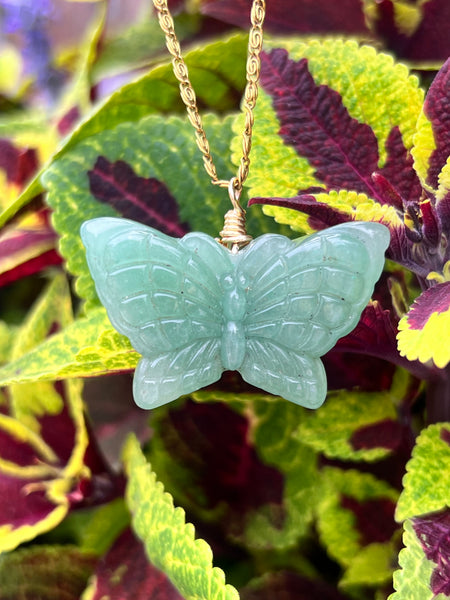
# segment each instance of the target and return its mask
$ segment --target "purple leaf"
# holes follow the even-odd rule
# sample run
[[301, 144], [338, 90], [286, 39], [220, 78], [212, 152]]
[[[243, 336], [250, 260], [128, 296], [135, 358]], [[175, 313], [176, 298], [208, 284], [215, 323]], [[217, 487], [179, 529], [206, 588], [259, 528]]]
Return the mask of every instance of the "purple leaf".
[[[387, 155], [387, 159], [385, 165], [380, 170], [371, 175], [376, 178], [378, 174], [384, 178], [394, 190], [400, 198], [406, 201], [418, 200], [421, 197], [422, 189], [420, 181], [413, 167], [413, 159], [411, 153], [405, 148], [399, 127], [395, 126], [391, 130], [385, 144]], [[381, 194], [378, 196], [380, 203], [391, 205], [402, 212], [404, 206], [389, 195], [385, 197]]]
[[[54, 503], [47, 499], [45, 490], [43, 486], [44, 481], [34, 478], [18, 478], [1, 473], [0, 476], [0, 527], [4, 526], [9, 527], [13, 530], [25, 526], [32, 527], [45, 519], [56, 507]], [[1, 453], [4, 448], [0, 448]]]
[[447, 0], [430, 0], [420, 5], [421, 20], [417, 27], [409, 36], [402, 30], [396, 21], [395, 4], [394, 0], [377, 0], [375, 6], [377, 11], [373, 23], [375, 32], [396, 55], [401, 58], [406, 58], [412, 61], [445, 61], [450, 53], [450, 40], [447, 26], [450, 19], [450, 5]]
[[261, 198], [257, 197], [249, 200], [248, 205], [260, 204], [284, 207], [302, 212], [309, 215], [308, 224], [316, 231], [342, 223], [351, 221], [351, 216], [342, 212], [326, 203], [318, 201], [314, 196], [306, 194], [301, 194], [297, 196], [289, 198], [271, 197], [273, 198]]
[[[400, 211], [404, 211], [404, 203], [410, 200], [417, 200], [422, 194], [421, 184], [413, 168], [413, 160], [411, 155], [406, 149], [398, 127], [393, 127], [386, 142], [387, 160], [381, 170], [374, 170], [371, 174], [372, 197], [378, 200], [381, 205], [386, 204], [394, 207]], [[313, 194], [325, 191], [319, 188], [313, 189], [303, 190], [299, 195], [291, 198], [252, 198], [248, 204], [265, 204], [290, 208], [304, 212], [310, 216], [309, 224], [316, 230], [350, 220], [348, 214], [342, 213], [326, 204], [317, 201]]]
[[450, 431], [447, 429], [442, 427], [440, 436], [443, 441], [445, 441], [450, 447]]
[[356, 527], [360, 537], [360, 542], [364, 546], [374, 543], [381, 543], [388, 542], [398, 527], [394, 519], [395, 503], [386, 499], [373, 499], [360, 502], [352, 497], [343, 495], [341, 498], [341, 506], [354, 514], [356, 519]]
[[410, 361], [400, 356], [397, 350], [397, 328], [396, 323], [393, 319], [391, 311], [383, 309], [379, 302], [371, 302], [364, 310], [357, 326], [352, 332], [338, 341], [333, 351], [355, 352], [380, 358], [407, 369], [415, 376], [426, 379], [433, 377], [436, 373], [435, 369], [427, 367], [418, 361]]
[[[327, 374], [328, 390], [352, 389], [356, 387], [361, 390], [366, 392], [387, 390], [391, 387], [393, 377], [395, 370], [395, 365], [385, 360], [351, 352], [330, 351], [322, 359]], [[375, 371], [377, 373], [377, 377], [372, 376]]]
[[15, 146], [7, 139], [0, 139], [0, 169], [5, 171], [7, 180], [11, 183], [21, 186], [27, 181], [36, 170], [38, 165], [37, 156], [34, 149], [29, 149], [19, 148]]
[[427, 183], [435, 189], [438, 187], [438, 177], [441, 170], [450, 154], [450, 59], [448, 59], [438, 73], [432, 83], [428, 91], [424, 104], [424, 113], [431, 122], [436, 146], [430, 158], [430, 164], [427, 177]]
[[41, 209], [23, 219], [4, 228], [0, 233], [0, 286], [8, 284], [16, 280], [38, 272], [49, 266], [61, 263], [61, 259], [55, 249], [57, 237], [49, 222], [49, 211]]
[[72, 129], [81, 116], [80, 110], [78, 106], [73, 106], [59, 119], [57, 125], [58, 133], [62, 136], [69, 134]]
[[133, 402], [132, 389], [132, 375], [127, 373], [111, 374], [106, 377], [92, 377], [85, 380], [83, 392], [83, 398], [87, 406], [94, 437], [101, 448], [102, 453], [108, 464], [119, 467], [121, 460], [123, 445], [130, 432], [134, 433], [142, 443], [148, 441], [151, 431], [148, 423], [147, 412], [140, 408]]
[[282, 474], [274, 467], [264, 464], [249, 441], [249, 422], [244, 418], [220, 402], [203, 404], [188, 401], [185, 405], [169, 411], [168, 416], [160, 426], [159, 430], [167, 450], [172, 456], [187, 472], [192, 484], [184, 486], [184, 493], [192, 493], [192, 503], [198, 503], [197, 489], [201, 488], [205, 507], [211, 510], [222, 504], [228, 505], [228, 515], [224, 522], [225, 526], [234, 533], [242, 534], [242, 529], [247, 513], [265, 505], [271, 505], [277, 508], [274, 512], [279, 517], [282, 506], [284, 481]]
[[62, 260], [60, 256], [56, 250], [50, 250], [45, 252], [34, 258], [32, 258], [10, 270], [0, 274], [0, 286], [4, 286], [23, 278], [40, 272], [49, 267], [61, 264]]
[[275, 49], [270, 54], [262, 53], [261, 85], [270, 95], [280, 123], [280, 135], [286, 144], [293, 146], [300, 155], [307, 158], [311, 165], [315, 167], [315, 176], [330, 189], [347, 189], [364, 193], [376, 199], [377, 195], [370, 176], [376, 170], [379, 156], [376, 136], [370, 126], [359, 122], [350, 116], [338, 92], [325, 85], [316, 85], [308, 69], [308, 62], [305, 58], [297, 62], [291, 60], [284, 49]]
[[390, 450], [396, 450], [401, 443], [403, 436], [403, 426], [398, 422], [391, 419], [387, 419], [377, 423], [358, 428], [353, 433], [350, 440], [352, 447], [356, 450], [364, 449], [383, 448]]
[[91, 192], [96, 199], [112, 207], [124, 217], [153, 227], [169, 235], [176, 237], [182, 237], [188, 230], [188, 225], [179, 222], [178, 207], [176, 201], [163, 183], [154, 178], [144, 178], [137, 175], [127, 162], [120, 160], [111, 162], [103, 156], [99, 156], [93, 169], [88, 172]]
[[143, 545], [133, 534], [130, 530], [126, 530], [116, 541], [104, 558], [99, 563], [95, 572], [94, 587], [92, 600], [101, 600], [107, 598], [142, 600], [183, 600], [183, 598], [164, 574], [151, 564], [147, 559]]
[[450, 597], [450, 509], [446, 508], [443, 512], [432, 514], [426, 517], [413, 519], [413, 526], [416, 534], [422, 546], [427, 559], [434, 562], [436, 565], [431, 577], [430, 585], [433, 592], [436, 596], [442, 594]]
[[310, 579], [293, 572], [283, 571], [270, 574], [257, 583], [249, 585], [240, 591], [241, 600], [314, 600], [318, 599], [323, 600], [346, 600], [347, 597], [342, 595], [335, 587], [323, 581], [316, 579]]
[[[352, 34], [367, 32], [360, 0], [342, 0], [338, 3], [327, 0], [283, 0], [283, 2], [267, 2], [267, 12], [264, 26], [267, 31], [278, 33], [313, 33], [338, 32]], [[207, 2], [202, 8], [202, 12], [217, 19], [248, 29], [251, 4], [251, 0], [216, 0]]]

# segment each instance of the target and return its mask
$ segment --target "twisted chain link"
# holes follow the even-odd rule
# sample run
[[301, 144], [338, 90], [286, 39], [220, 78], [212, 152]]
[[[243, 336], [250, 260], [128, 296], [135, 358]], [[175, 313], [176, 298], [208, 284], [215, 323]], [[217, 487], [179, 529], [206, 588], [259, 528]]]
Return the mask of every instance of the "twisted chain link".
[[[243, 98], [243, 109], [245, 116], [244, 130], [242, 136], [242, 155], [236, 176], [232, 180], [233, 192], [230, 191], [230, 198], [235, 209], [239, 209], [239, 196], [249, 171], [253, 125], [254, 121], [253, 114], [258, 94], [258, 83], [260, 72], [260, 56], [263, 40], [263, 25], [265, 14], [265, 0], [253, 0], [251, 15], [251, 27], [249, 35], [246, 75], [247, 82]], [[152, 0], [157, 12], [160, 26], [165, 35], [167, 48], [172, 57], [173, 71], [180, 84], [180, 95], [186, 107], [189, 120], [195, 131], [196, 142], [203, 156], [204, 167], [210, 177], [213, 184], [230, 189], [230, 181], [219, 179], [210, 150], [209, 144], [197, 106], [196, 95], [189, 78], [188, 70], [181, 53], [180, 45], [175, 32], [173, 19], [168, 8], [167, 0]]]

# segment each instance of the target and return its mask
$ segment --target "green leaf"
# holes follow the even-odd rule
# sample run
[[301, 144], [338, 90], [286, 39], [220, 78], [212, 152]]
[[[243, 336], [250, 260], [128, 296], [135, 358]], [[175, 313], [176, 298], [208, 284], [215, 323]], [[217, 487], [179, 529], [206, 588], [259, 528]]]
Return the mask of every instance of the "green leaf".
[[0, 596], [1, 600], [15, 599], [32, 600], [78, 600], [85, 587], [94, 567], [95, 561], [92, 557], [71, 546], [35, 546], [18, 550], [13, 553], [3, 555], [0, 561]]
[[132, 520], [134, 531], [144, 543], [149, 561], [166, 574], [186, 600], [236, 600], [240, 597], [234, 587], [225, 584], [224, 572], [212, 565], [212, 551], [206, 542], [200, 539], [195, 539], [195, 531], [193, 525], [185, 522], [185, 511], [181, 508], [175, 508], [171, 497], [157, 480], [142, 452], [136, 439], [131, 437], [126, 444], [124, 450], [124, 460], [128, 481], [126, 496], [128, 505], [133, 515]]
[[368, 503], [368, 512], [372, 509], [370, 502], [378, 500], [396, 503], [398, 493], [386, 483], [377, 479], [370, 474], [352, 470], [343, 471], [336, 468], [326, 467], [322, 471], [323, 482], [320, 499], [317, 505], [318, 527], [320, 537], [327, 550], [328, 554], [346, 568], [351, 567], [354, 560], [364, 548], [368, 548], [372, 544], [363, 544], [362, 539], [364, 532], [359, 530], [357, 524], [354, 512], [343, 505], [343, 497], [349, 498], [361, 504]]
[[284, 479], [284, 494], [283, 501], [284, 521], [275, 526], [263, 512], [256, 512], [248, 522], [245, 534], [246, 543], [254, 547], [268, 546], [280, 549], [295, 545], [301, 537], [307, 534], [312, 521], [315, 507], [321, 491], [318, 481], [317, 459], [316, 453], [303, 443], [297, 431], [299, 423], [303, 420], [306, 410], [283, 399], [256, 396], [251, 411], [247, 401], [240, 405], [243, 414], [251, 415], [249, 420], [253, 423], [251, 434], [258, 452], [264, 462], [280, 470]]
[[[52, 159], [57, 160], [82, 141], [108, 129], [112, 129], [125, 122], [136, 122], [151, 114], [160, 113], [164, 115], [170, 112], [184, 112], [184, 106], [180, 100], [178, 86], [174, 77], [171, 62], [151, 70], [143, 76], [117, 90], [85, 121], [74, 130], [64, 145]], [[234, 108], [236, 95], [240, 94], [245, 82], [245, 60], [247, 40], [245, 35], [235, 35], [228, 39], [216, 41], [211, 44], [202, 46], [187, 53], [185, 59], [188, 66], [191, 81], [195, 89], [199, 103], [204, 107], [219, 111], [225, 111]]]
[[[35, 353], [41, 342], [45, 342], [51, 331], [63, 328], [72, 322], [72, 308], [69, 288], [64, 274], [58, 274], [49, 284], [44, 292], [33, 306], [26, 319], [15, 335], [11, 353], [11, 364], [23, 361], [23, 357], [30, 352]], [[35, 417], [47, 414], [59, 414], [63, 407], [63, 399], [52, 383], [38, 383], [33, 385], [10, 385], [10, 405], [12, 414], [20, 421], [27, 424], [33, 429], [38, 429], [39, 427]]]
[[[292, 60], [308, 59], [308, 67], [316, 83], [326, 85], [338, 92], [351, 117], [370, 126], [377, 138], [380, 168], [386, 160], [386, 143], [394, 125], [399, 127], [405, 147], [411, 150], [416, 122], [423, 103], [423, 93], [416, 78], [410, 76], [406, 67], [400, 64], [395, 64], [390, 56], [378, 53], [371, 47], [358, 45], [355, 41], [346, 41], [338, 39], [305, 41], [295, 40], [274, 40], [267, 43], [268, 48], [281, 47], [287, 49]], [[252, 166], [248, 180], [251, 196], [274, 197], [295, 197], [299, 190], [314, 186], [324, 187], [314, 176], [314, 165], [310, 165], [305, 158], [297, 155], [293, 147], [284, 144], [279, 133], [280, 124], [271, 103], [270, 98], [262, 89], [255, 112], [255, 140], [252, 152]], [[282, 208], [266, 207], [264, 211], [283, 223], [288, 223], [295, 213]], [[294, 222], [296, 229], [303, 229], [303, 224]], [[238, 152], [236, 142], [235, 157]]]
[[450, 191], [450, 156], [449, 156], [439, 175], [438, 180], [439, 185], [436, 194], [436, 198], [438, 202], [447, 196]]
[[[73, 132], [55, 158], [59, 158], [80, 141], [104, 130], [114, 128], [123, 122], [137, 121], [150, 114], [174, 112], [184, 112], [184, 107], [179, 97], [179, 90], [172, 69], [172, 64], [168, 60], [167, 64], [157, 67], [131, 83], [124, 86], [108, 98], [87, 121], [83, 123]], [[190, 78], [200, 104], [206, 108], [218, 111], [231, 110], [235, 105], [235, 96], [244, 88], [245, 78], [245, 64], [247, 40], [245, 35], [241, 34], [198, 47], [185, 55], [185, 59], [189, 70]]]
[[387, 420], [397, 420], [395, 405], [396, 394], [389, 392], [354, 392], [345, 390], [340, 392], [332, 392], [328, 394], [326, 402], [320, 411], [308, 413], [307, 417], [301, 424], [298, 431], [298, 438], [305, 444], [312, 447], [315, 451], [324, 453], [327, 457], [353, 461], [363, 460], [370, 461], [380, 459], [386, 456], [390, 453], [389, 449], [381, 447], [366, 449], [355, 449], [351, 442], [352, 435], [359, 429]]
[[12, 343], [15, 335], [15, 328], [11, 326], [3, 321], [0, 321], [0, 365], [6, 362], [10, 358], [11, 350]]
[[[106, 77], [111, 77], [133, 69], [147, 67], [150, 61], [157, 55], [158, 62], [161, 58], [161, 51], [166, 52], [164, 42], [164, 36], [158, 21], [154, 16], [151, 5], [143, 5], [140, 11], [138, 20], [131, 26], [109, 35], [107, 30], [102, 43], [101, 51], [93, 67], [93, 77], [96, 82], [102, 81]], [[174, 16], [175, 28], [181, 45], [186, 37], [191, 37], [197, 32], [199, 25], [198, 15], [191, 15], [187, 16], [182, 14], [181, 16]], [[165, 53], [163, 60], [168, 57]]]
[[127, 338], [116, 332], [111, 325], [104, 309], [100, 308], [91, 312], [87, 318], [81, 318], [60, 332], [47, 339], [31, 351], [12, 362], [0, 368], [0, 385], [8, 385], [30, 381], [62, 379], [72, 377], [87, 377], [101, 375], [109, 372], [135, 369], [140, 356], [133, 350]]
[[450, 505], [450, 491], [448, 483], [448, 474], [450, 470], [450, 426], [447, 422], [440, 424], [434, 424], [423, 430], [417, 440], [410, 460], [407, 465], [407, 472], [403, 479], [403, 489], [398, 502], [396, 512], [396, 520], [401, 521], [416, 516], [440, 510]]
[[381, 586], [389, 583], [392, 577], [393, 564], [393, 560], [398, 550], [395, 543], [382, 544], [380, 543], [373, 543], [366, 547], [361, 549], [351, 562], [340, 581], [340, 587], [345, 589], [362, 586]]
[[[362, 193], [358, 193], [352, 190], [332, 190], [328, 193], [322, 192], [312, 194], [318, 202], [324, 203], [356, 221], [361, 220], [380, 222], [389, 227], [395, 228], [399, 228], [403, 226], [403, 222], [397, 211], [394, 207], [387, 204], [381, 204]], [[264, 214], [274, 217], [277, 223], [289, 225], [292, 230], [301, 232], [310, 233], [317, 231], [308, 224], [308, 215], [296, 210], [280, 207], [266, 205], [264, 208]]]
[[430, 159], [432, 154], [436, 148], [436, 143], [434, 138], [432, 122], [426, 117], [423, 108], [418, 117], [415, 136], [414, 134], [414, 145], [411, 151], [414, 161], [414, 168], [421, 181], [423, 187], [432, 191], [432, 187], [426, 183], [430, 164]]
[[80, 511], [72, 511], [56, 531], [52, 532], [52, 539], [71, 539], [83, 553], [94, 556], [103, 556], [110, 548], [119, 535], [130, 524], [130, 515], [123, 498], [120, 497], [112, 501], [94, 508]]
[[399, 564], [401, 568], [394, 573], [394, 588], [397, 591], [389, 596], [389, 600], [445, 600], [446, 596], [443, 594], [434, 595], [430, 585], [431, 576], [436, 565], [431, 561], [427, 559], [421, 544], [416, 535], [410, 520], [407, 520], [404, 524], [404, 532], [403, 541], [405, 547], [400, 551], [399, 558]]
[[67, 282], [65, 275], [59, 274], [48, 284], [47, 288], [33, 307], [14, 339], [12, 354], [13, 359], [19, 357], [33, 348], [40, 342], [46, 338], [52, 329], [62, 329], [72, 322], [72, 308], [69, 288]]

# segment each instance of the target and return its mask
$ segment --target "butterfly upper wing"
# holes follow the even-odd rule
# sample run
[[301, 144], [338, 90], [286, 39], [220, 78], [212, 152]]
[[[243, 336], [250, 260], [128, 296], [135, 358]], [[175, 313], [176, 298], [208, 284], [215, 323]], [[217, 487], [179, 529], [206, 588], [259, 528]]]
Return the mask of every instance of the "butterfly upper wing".
[[[336, 226], [300, 240], [292, 241], [282, 236], [271, 235], [259, 237], [241, 256], [238, 268], [248, 285], [245, 327], [248, 349], [240, 372], [248, 382], [301, 404], [312, 407], [322, 403], [326, 393], [325, 375], [319, 357], [331, 349], [339, 338], [348, 333], [356, 326], [361, 312], [370, 298], [374, 285], [381, 273], [384, 262], [384, 252], [389, 242], [389, 233], [385, 227], [375, 223], [349, 223]], [[267, 372], [267, 383], [261, 387], [263, 372]]]
[[[216, 381], [222, 372], [219, 359], [221, 328], [221, 300], [220, 277], [232, 268], [226, 250], [205, 234], [190, 233], [179, 241], [151, 228], [128, 220], [105, 217], [85, 222], [81, 231], [90, 270], [95, 282], [98, 295], [105, 308], [114, 327], [129, 338], [133, 346], [145, 358], [138, 367], [136, 389], [144, 395], [143, 387], [139, 382], [139, 377], [150, 380], [149, 368], [152, 364], [155, 368], [152, 388], [157, 406], [189, 391], [184, 384], [197, 373], [200, 387]], [[188, 358], [197, 356], [203, 347], [203, 361]], [[151, 402], [145, 392], [146, 406]], [[164, 364], [166, 369], [166, 377], [162, 372]], [[139, 404], [145, 401], [136, 397]]]

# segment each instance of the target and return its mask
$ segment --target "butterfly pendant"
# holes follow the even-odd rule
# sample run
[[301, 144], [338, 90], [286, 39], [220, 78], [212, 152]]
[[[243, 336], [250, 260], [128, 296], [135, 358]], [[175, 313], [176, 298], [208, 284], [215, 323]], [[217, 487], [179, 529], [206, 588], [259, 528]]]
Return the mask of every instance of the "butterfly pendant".
[[207, 234], [193, 232], [177, 240], [147, 226], [124, 219], [105, 217], [84, 222], [80, 234], [87, 251], [87, 260], [98, 294], [114, 327], [129, 338], [132, 345], [142, 356], [135, 373], [133, 387], [135, 401], [141, 408], [155, 408], [217, 381], [224, 370], [237, 370], [249, 384], [308, 408], [316, 408], [323, 403], [327, 390], [326, 376], [320, 357], [332, 348], [337, 340], [355, 327], [384, 266], [384, 252], [390, 242], [388, 228], [376, 223], [358, 222], [342, 224], [294, 241], [278, 234], [265, 234], [234, 254]]

